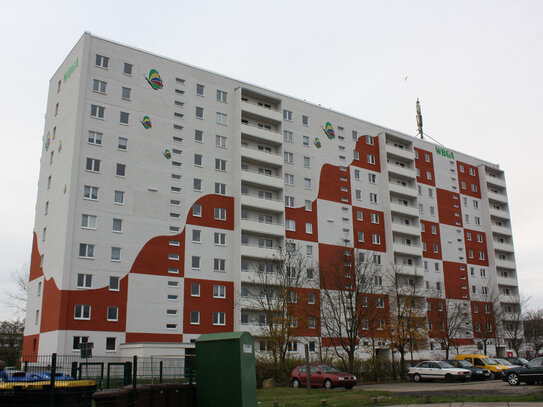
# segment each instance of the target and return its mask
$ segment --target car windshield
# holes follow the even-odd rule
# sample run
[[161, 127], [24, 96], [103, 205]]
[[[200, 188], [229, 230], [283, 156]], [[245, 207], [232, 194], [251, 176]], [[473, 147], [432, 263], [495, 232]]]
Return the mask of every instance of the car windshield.
[[486, 363], [484, 364], [491, 365], [498, 365], [499, 363], [494, 360], [495, 359], [487, 358], [483, 358], [482, 360]]
[[541, 358], [537, 358], [532, 360], [531, 360], [528, 365], [528, 366], [532, 367], [536, 366], [540, 366], [541, 364]]
[[473, 365], [469, 362], [464, 360], [460, 360], [458, 361], [457, 362], [459, 367], [465, 368], [468, 367], [473, 367]]
[[436, 363], [438, 364], [438, 365], [443, 368], [454, 368], [454, 366], [453, 366], [449, 363], [444, 361], [440, 361]]
[[521, 357], [520, 357], [516, 359], [519, 360], [517, 361], [524, 365], [528, 364], [529, 362], [528, 360]]
[[341, 371], [331, 366], [327, 365], [319, 365], [319, 366], [324, 373], [334, 373], [339, 372]]
[[505, 359], [501, 358], [498, 358], [495, 360], [502, 364], [507, 366], [511, 366], [514, 364], [509, 361]]

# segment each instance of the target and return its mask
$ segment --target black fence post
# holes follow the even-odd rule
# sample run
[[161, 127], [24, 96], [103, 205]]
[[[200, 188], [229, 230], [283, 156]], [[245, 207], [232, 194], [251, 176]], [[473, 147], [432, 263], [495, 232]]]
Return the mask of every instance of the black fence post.
[[78, 369], [78, 363], [77, 361], [73, 361], [71, 365], [71, 376], [75, 379], [77, 379]]
[[133, 358], [133, 372], [132, 377], [133, 385], [133, 389], [134, 393], [136, 391], [137, 379], [137, 359], [138, 359], [136, 355], [134, 355]]
[[25, 360], [23, 370], [25, 373], [28, 372], [28, 362], [29, 361]]
[[132, 364], [131, 362], [125, 362], [124, 369], [124, 379], [123, 383], [125, 386], [131, 384], [131, 380]]
[[160, 361], [159, 366], [159, 383], [162, 384], [163, 382], [163, 361]]
[[51, 359], [51, 375], [50, 379], [51, 389], [54, 389], [55, 385], [56, 371], [57, 357], [57, 353], [53, 353]]

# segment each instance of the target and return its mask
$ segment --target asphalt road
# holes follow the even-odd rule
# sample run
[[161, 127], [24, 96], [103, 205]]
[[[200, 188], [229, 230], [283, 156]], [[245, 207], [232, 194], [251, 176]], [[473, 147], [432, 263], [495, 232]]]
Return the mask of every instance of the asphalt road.
[[527, 385], [523, 383], [519, 386], [512, 386], [501, 380], [486, 380], [484, 381], [479, 381], [459, 382], [451, 383], [439, 381], [416, 383], [414, 382], [358, 385], [357, 388], [368, 390], [386, 391], [395, 392], [413, 395], [442, 395], [462, 393], [464, 395], [503, 394], [516, 395], [529, 394], [543, 391], [543, 386], [539, 385]]

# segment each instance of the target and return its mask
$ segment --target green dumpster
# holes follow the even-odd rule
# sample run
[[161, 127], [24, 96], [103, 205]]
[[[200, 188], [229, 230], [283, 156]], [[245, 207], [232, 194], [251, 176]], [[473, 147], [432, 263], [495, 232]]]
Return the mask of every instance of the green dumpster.
[[201, 335], [196, 342], [196, 379], [197, 401], [198, 407], [257, 407], [256, 388], [255, 359], [254, 340], [248, 332], [227, 332], [229, 333], [209, 334]]

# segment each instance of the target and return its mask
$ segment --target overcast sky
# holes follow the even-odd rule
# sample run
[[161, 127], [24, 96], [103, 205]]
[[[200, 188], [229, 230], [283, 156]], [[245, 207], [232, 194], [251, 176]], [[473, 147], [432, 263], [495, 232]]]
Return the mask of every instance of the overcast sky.
[[[167, 2], [135, 1], [0, 1], [1, 75], [3, 79], [0, 96], [3, 156], [0, 161], [0, 300], [12, 284], [11, 273], [29, 263], [47, 94], [50, 78], [84, 31], [119, 42], [326, 106], [338, 111], [412, 135], [416, 135], [415, 104], [417, 96], [421, 100], [426, 133], [446, 146], [500, 165], [506, 174], [520, 287], [521, 291], [532, 296], [532, 306], [543, 306], [543, 282], [537, 260], [542, 254], [538, 231], [543, 230], [543, 218], [537, 212], [543, 201], [541, 170], [543, 140], [543, 23], [543, 1], [406, 1], [318, 1], [257, 1], [171, 1]], [[11, 311], [0, 308], [0, 320], [12, 317]]]

